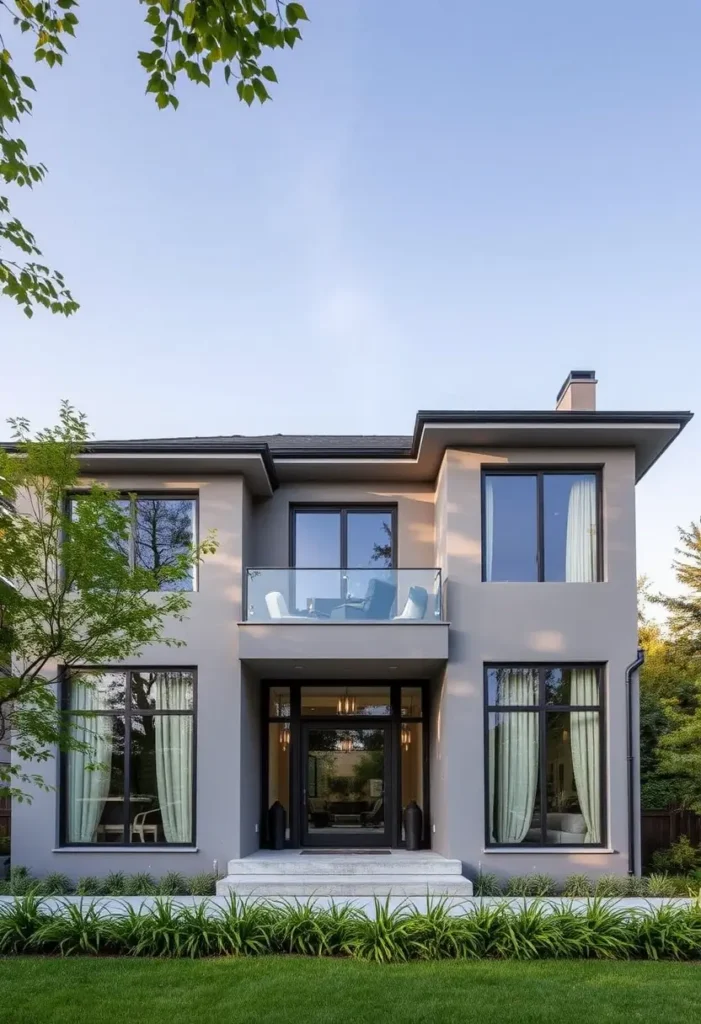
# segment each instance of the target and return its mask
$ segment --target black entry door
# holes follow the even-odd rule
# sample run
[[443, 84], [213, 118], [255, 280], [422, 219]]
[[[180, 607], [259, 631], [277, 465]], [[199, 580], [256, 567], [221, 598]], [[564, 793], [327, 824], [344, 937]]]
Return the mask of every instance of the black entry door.
[[394, 811], [392, 788], [390, 781], [390, 727], [384, 723], [376, 724], [356, 720], [343, 722], [307, 722], [302, 724], [302, 846], [345, 847], [387, 846], [391, 844], [391, 826]]

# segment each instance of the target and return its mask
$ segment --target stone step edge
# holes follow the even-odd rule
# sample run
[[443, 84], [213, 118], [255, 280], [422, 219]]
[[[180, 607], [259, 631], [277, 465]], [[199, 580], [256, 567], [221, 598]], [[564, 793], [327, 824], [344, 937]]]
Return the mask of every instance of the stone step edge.
[[338, 876], [331, 878], [324, 876], [310, 876], [293, 880], [288, 876], [269, 877], [264, 880], [238, 876], [228, 876], [217, 881], [217, 895], [233, 893], [243, 896], [275, 897], [298, 896], [309, 898], [316, 896], [371, 896], [375, 895], [420, 896], [460, 895], [471, 896], [473, 892], [472, 884], [466, 877], [446, 876], [435, 876], [428, 881], [425, 876], [411, 877], [377, 876], [373, 878], [360, 880], [352, 876]]
[[248, 862], [244, 859], [232, 859], [227, 863], [228, 874], [261, 876], [354, 875], [373, 875], [377, 874], [398, 877], [409, 875], [415, 877], [422, 875], [430, 876], [443, 875], [462, 876], [462, 862], [458, 860], [437, 861], [433, 860], [409, 863], [401, 858], [389, 865], [383, 857], [372, 860], [345, 859], [333, 857], [326, 860], [314, 859], [315, 863], [311, 864], [307, 861], [301, 863], [297, 860], [270, 862], [260, 860]]

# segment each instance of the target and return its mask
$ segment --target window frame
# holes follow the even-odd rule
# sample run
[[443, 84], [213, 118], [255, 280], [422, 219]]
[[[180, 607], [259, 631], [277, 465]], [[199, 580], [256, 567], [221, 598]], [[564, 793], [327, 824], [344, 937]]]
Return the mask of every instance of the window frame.
[[[593, 583], [604, 582], [603, 496], [603, 465], [593, 465], [560, 465], [552, 467], [532, 466], [532, 465], [500, 467], [482, 466], [480, 486], [481, 516], [481, 581], [487, 583], [520, 583], [524, 585], [531, 583], [567, 583], [572, 581], [545, 580], [545, 530], [544, 507], [544, 476], [573, 475], [594, 475], [596, 482], [596, 504], [597, 576]], [[537, 580], [527, 581], [487, 580], [486, 572], [486, 479], [493, 476], [527, 476], [536, 478], [536, 538]]]
[[[192, 544], [196, 547], [199, 542], [200, 524], [199, 491], [184, 491], [170, 492], [146, 490], [142, 491], [133, 491], [111, 490], [110, 494], [120, 500], [129, 500], [130, 507], [129, 566], [131, 570], [135, 565], [135, 557], [136, 543], [135, 538], [136, 504], [139, 500], [171, 500], [190, 501], [194, 503], [192, 522], [193, 533]], [[71, 517], [71, 502], [90, 492], [79, 488], [74, 488], [66, 493], [66, 516]], [[192, 566], [192, 586], [189, 590], [178, 591], [183, 593], [194, 593], [199, 591], [199, 561]], [[168, 593], [177, 591], [165, 591], [160, 588], [153, 593]]]
[[[605, 663], [576, 661], [536, 662], [521, 661], [517, 662], [489, 662], [484, 664], [483, 672], [484, 836], [485, 851], [531, 851], [539, 849], [577, 851], [608, 849], [608, 778], [607, 743], [608, 693]], [[543, 809], [543, 796], [547, 797], [547, 714], [597, 710], [599, 715], [599, 774], [601, 842], [597, 843], [567, 844], [547, 843], [547, 808]], [[524, 843], [501, 843], [491, 839], [490, 817], [489, 716], [495, 713], [509, 713], [514, 711], [538, 714], [539, 757], [538, 768], [538, 782], [541, 795], [541, 840], [538, 846]], [[554, 669], [581, 669], [594, 670], [597, 675], [599, 700], [598, 705], [546, 704], [546, 673]], [[530, 705], [490, 705], [489, 700], [489, 671], [496, 669], [528, 669], [538, 671], [538, 703]]]
[[[67, 722], [71, 715], [80, 715], [70, 710], [71, 676], [89, 673], [105, 672], [123, 673], [127, 676], [124, 708], [92, 713], [96, 715], [116, 718], [123, 717], [125, 725], [124, 786], [124, 809], [123, 832], [121, 841], [84, 843], [67, 840], [69, 791], [67, 781], [69, 752], [61, 751], [59, 761], [59, 813], [58, 846], [64, 848], [115, 850], [152, 849], [173, 850], [196, 847], [197, 842], [198, 671], [196, 666], [152, 664], [136, 666], [111, 665], [107, 666], [78, 665], [62, 670], [59, 679], [59, 706], [63, 720]], [[192, 832], [191, 841], [187, 843], [152, 842], [138, 845], [127, 839], [130, 825], [131, 737], [131, 717], [152, 717], [159, 715], [188, 716], [192, 718]], [[133, 673], [146, 673], [150, 672], [187, 672], [193, 674], [193, 696], [192, 709], [149, 710], [131, 707], [131, 677]]]
[[[367, 566], [348, 566], [348, 513], [387, 513], [391, 516], [392, 532], [392, 565], [385, 568], [398, 569], [398, 507], [396, 503], [383, 502], [379, 503], [291, 503], [289, 507], [289, 567], [302, 569], [309, 568], [367, 569]], [[297, 566], [296, 561], [296, 516], [298, 512], [303, 513], [321, 513], [340, 514], [339, 528], [340, 532], [340, 562], [339, 566], [319, 567]]]

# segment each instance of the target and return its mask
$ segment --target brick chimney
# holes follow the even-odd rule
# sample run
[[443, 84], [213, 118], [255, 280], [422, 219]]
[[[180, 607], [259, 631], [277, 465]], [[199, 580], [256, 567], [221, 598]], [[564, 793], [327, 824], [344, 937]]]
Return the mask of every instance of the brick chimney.
[[558, 393], [556, 404], [556, 411], [566, 412], [595, 411], [596, 407], [596, 385], [595, 370], [571, 370]]

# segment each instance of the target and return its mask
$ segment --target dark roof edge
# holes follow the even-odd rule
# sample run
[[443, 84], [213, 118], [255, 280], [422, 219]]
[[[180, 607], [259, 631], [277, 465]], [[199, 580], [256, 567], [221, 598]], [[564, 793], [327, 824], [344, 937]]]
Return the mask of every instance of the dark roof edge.
[[[280, 484], [272, 455], [267, 444], [230, 444], [226, 445], [198, 441], [194, 443], [173, 442], [166, 440], [164, 441], [129, 441], [93, 442], [86, 445], [79, 454], [86, 455], [117, 454], [149, 454], [170, 453], [242, 455], [260, 455], [272, 489], [276, 490]], [[0, 443], [0, 447], [9, 452], [16, 452], [20, 448], [15, 442]]]

